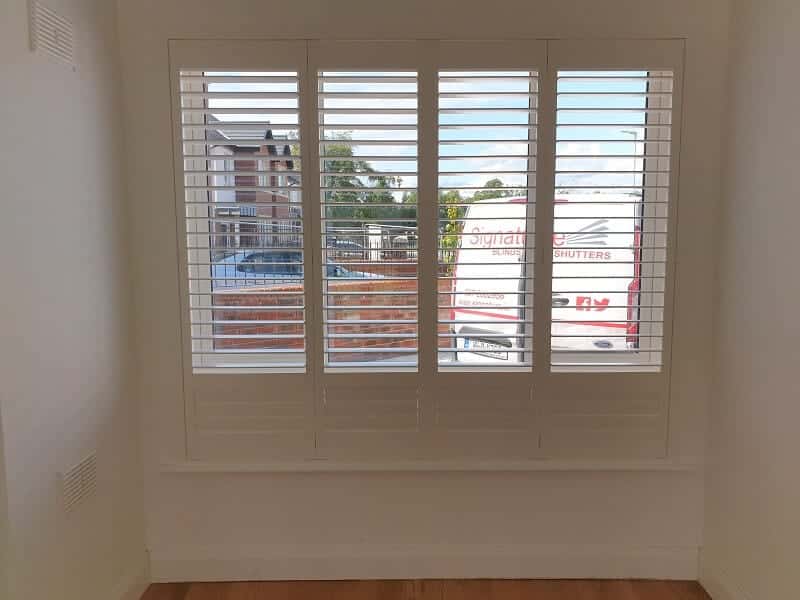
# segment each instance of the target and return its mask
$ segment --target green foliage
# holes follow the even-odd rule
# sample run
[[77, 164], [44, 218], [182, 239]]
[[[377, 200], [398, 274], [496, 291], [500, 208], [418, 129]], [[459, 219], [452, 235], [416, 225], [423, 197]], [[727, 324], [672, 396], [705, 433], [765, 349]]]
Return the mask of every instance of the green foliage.
[[498, 178], [494, 178], [487, 181], [484, 185], [484, 189], [478, 191], [470, 197], [462, 198], [458, 190], [451, 190], [440, 194], [439, 201], [440, 241], [443, 262], [447, 263], [452, 271], [455, 256], [455, 250], [459, 247], [460, 239], [459, 235], [463, 229], [463, 220], [469, 204], [476, 201], [498, 198], [509, 197], [522, 193], [517, 190], [505, 189], [503, 181]]
[[[418, 196], [416, 191], [405, 191], [398, 202], [392, 189], [402, 186], [402, 178], [375, 174], [375, 169], [366, 161], [355, 156], [349, 136], [344, 134], [335, 140], [342, 143], [327, 144], [323, 160], [324, 186], [334, 190], [326, 192], [327, 217], [335, 221], [335, 227], [360, 227], [364, 221], [380, 222], [391, 219], [408, 219], [404, 221], [393, 221], [398, 225], [416, 226]], [[474, 201], [514, 196], [518, 191], [503, 188], [503, 181], [495, 177], [486, 182], [483, 189], [468, 197], [462, 197], [458, 190], [451, 190], [439, 194], [439, 242], [442, 253], [442, 260], [452, 269], [468, 204]]]
[[[383, 219], [409, 219], [405, 224], [414, 225], [416, 220], [416, 202], [396, 201], [393, 189], [402, 185], [402, 179], [394, 176], [375, 175], [375, 169], [366, 161], [354, 156], [352, 145], [348, 134], [341, 134], [341, 143], [325, 145], [325, 156], [322, 160], [323, 171], [327, 173], [324, 177], [324, 187], [336, 189], [325, 193], [328, 206], [328, 217], [336, 220], [336, 227], [359, 227], [362, 221], [379, 221]], [[336, 206], [340, 204], [354, 205], [352, 206]], [[395, 206], [375, 206], [377, 205], [397, 205]]]
[[459, 234], [463, 227], [463, 218], [466, 212], [466, 207], [461, 205], [466, 201], [461, 196], [459, 190], [451, 190], [440, 194], [439, 199], [440, 246], [443, 257], [443, 262], [450, 264], [454, 263], [455, 251], [459, 245]]
[[513, 196], [516, 192], [514, 190], [506, 189], [502, 189], [504, 184], [499, 178], [494, 178], [487, 181], [484, 185], [485, 189], [476, 191], [470, 200], [474, 201]]

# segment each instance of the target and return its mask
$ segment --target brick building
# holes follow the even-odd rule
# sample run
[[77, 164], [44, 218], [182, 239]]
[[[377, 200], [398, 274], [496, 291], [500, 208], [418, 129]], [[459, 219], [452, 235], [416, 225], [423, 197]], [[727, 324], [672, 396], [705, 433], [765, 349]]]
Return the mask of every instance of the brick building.
[[209, 154], [231, 158], [213, 161], [213, 170], [221, 173], [211, 176], [211, 185], [219, 189], [210, 192], [212, 202], [220, 204], [213, 209], [213, 234], [210, 245], [216, 259], [235, 250], [249, 248], [299, 246], [302, 221], [299, 173], [294, 167], [298, 164], [291, 156], [291, 148], [288, 137], [277, 140], [268, 124], [254, 131], [226, 130], [224, 122], [219, 122], [219, 129], [209, 131], [208, 138], [220, 143], [209, 148]]

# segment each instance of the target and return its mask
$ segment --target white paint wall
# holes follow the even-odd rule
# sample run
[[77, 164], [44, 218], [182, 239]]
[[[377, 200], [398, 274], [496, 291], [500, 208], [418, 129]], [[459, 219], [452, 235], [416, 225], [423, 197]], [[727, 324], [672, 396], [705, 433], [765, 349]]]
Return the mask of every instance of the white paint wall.
[[797, 248], [800, 199], [797, 176], [800, 165], [800, 80], [797, 75], [800, 56], [800, 4], [795, 0], [734, 1], [733, 6], [728, 116], [721, 238], [721, 264], [718, 278], [716, 332], [715, 391], [710, 414], [710, 466], [707, 485], [706, 524], [702, 566], [702, 582], [719, 593], [715, 598], [737, 600], [781, 600], [797, 596], [797, 569], [800, 564], [800, 465], [800, 437], [796, 431], [800, 422], [800, 322], [797, 318], [797, 302], [800, 297], [800, 253]]
[[[5, 599], [116, 600], [140, 578], [144, 563], [144, 550], [140, 464], [137, 440], [138, 418], [130, 391], [132, 360], [128, 314], [130, 292], [123, 193], [122, 133], [119, 107], [115, 5], [104, 0], [48, 0], [48, 4], [73, 21], [76, 29], [77, 72], [28, 50], [27, 1], [4, 0], [0, 5], [0, 197], [3, 206], [0, 218], [0, 312], [2, 316], [0, 352], [0, 406], [7, 495], [10, 587]], [[98, 453], [99, 477], [96, 496], [66, 518], [62, 506], [59, 474], [95, 449]]]
[[[75, 74], [27, 52], [25, 1], [11, 0], [0, 11], [3, 100], [0, 158], [3, 213], [0, 235], [4, 287], [0, 296], [3, 324], [0, 452], [9, 486], [0, 485], [0, 551], [13, 547], [0, 574], [12, 574], [8, 597], [106, 598], [143, 566], [134, 409], [128, 395], [127, 294], [124, 217], [132, 221], [131, 248], [146, 242], [149, 249], [133, 256], [136, 341], [140, 357], [138, 396], [144, 407], [148, 535], [159, 577], [332, 576], [451, 574], [570, 574], [565, 567], [606, 576], [638, 563], [643, 573], [660, 561], [664, 575], [684, 574], [701, 539], [703, 474], [690, 470], [499, 473], [214, 473], [162, 473], [159, 464], [184, 458], [179, 362], [166, 55], [167, 37], [212, 35], [385, 37], [402, 32], [408, 36], [687, 36], [687, 102], [680, 236], [690, 240], [715, 229], [716, 141], [727, 16], [723, 0], [698, 7], [692, 2], [503, 2], [486, 15], [480, 2], [442, 2], [436, 15], [424, 12], [428, 5], [307, 2], [294, 5], [238, 1], [222, 10], [219, 2], [121, 2], [120, 22], [130, 143], [130, 211], [122, 203], [120, 129], [116, 118], [114, 17], [110, 4], [95, 0], [52, 1], [77, 23], [80, 68]], [[800, 51], [800, 8], [793, 0], [735, 1], [720, 271], [717, 291], [715, 389], [710, 415], [710, 468], [707, 478], [703, 581], [722, 597], [762, 600], [789, 598], [800, 525], [796, 427], [800, 392], [791, 368], [797, 365], [800, 333], [789, 302], [799, 296], [796, 253], [797, 192], [792, 180], [800, 138], [794, 113], [800, 88], [793, 74]], [[682, 258], [692, 263], [680, 274], [679, 319], [696, 335], [676, 339], [677, 378], [671, 420], [670, 456], [687, 463], [701, 460], [704, 440], [699, 430], [709, 385], [707, 344], [712, 303], [705, 293], [714, 252], [695, 253], [691, 240]], [[68, 521], [60, 512], [57, 473], [96, 447], [100, 451], [101, 487], [96, 501]], [[48, 244], [30, 244], [33, 230], [52, 239]], [[467, 570], [482, 563], [485, 573]]]
[[2, 432], [2, 414], [0, 411], [0, 598], [10, 598], [9, 579], [10, 545], [9, 544], [9, 519], [6, 487], [4, 446]]
[[[718, 162], [728, 18], [726, 1], [664, 0], [505, 0], [488, 4], [482, 0], [375, 2], [352, 0], [294, 2], [234, 0], [118, 0], [131, 204], [134, 328], [139, 357], [138, 394], [143, 411], [147, 537], [158, 579], [455, 575], [460, 576], [695, 576], [702, 529], [704, 436], [706, 403], [711, 387], [711, 279], [719, 179]], [[340, 38], [685, 37], [687, 42], [683, 152], [681, 163], [678, 287], [670, 417], [669, 458], [676, 470], [606, 464], [604, 468], [560, 471], [444, 473], [384, 472], [362, 473], [169, 472], [161, 465], [186, 461], [180, 354], [179, 313], [167, 46], [168, 38], [270, 36]]]

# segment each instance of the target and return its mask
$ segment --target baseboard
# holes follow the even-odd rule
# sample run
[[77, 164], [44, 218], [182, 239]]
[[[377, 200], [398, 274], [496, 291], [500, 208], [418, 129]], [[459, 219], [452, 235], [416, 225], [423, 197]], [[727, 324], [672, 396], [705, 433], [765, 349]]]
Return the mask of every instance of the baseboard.
[[733, 585], [730, 578], [720, 569], [709, 565], [707, 560], [701, 556], [699, 568], [699, 582], [713, 600], [749, 600], [737, 587]]
[[335, 545], [315, 546], [264, 546], [252, 548], [171, 548], [151, 551], [151, 578], [157, 582], [245, 580], [457, 578], [602, 578], [697, 579], [698, 547], [637, 547], [606, 545], [565, 546], [551, 545]]
[[143, 558], [137, 569], [133, 569], [128, 575], [118, 582], [114, 589], [111, 596], [112, 600], [140, 600], [150, 584], [150, 579], [149, 556], [145, 552]]

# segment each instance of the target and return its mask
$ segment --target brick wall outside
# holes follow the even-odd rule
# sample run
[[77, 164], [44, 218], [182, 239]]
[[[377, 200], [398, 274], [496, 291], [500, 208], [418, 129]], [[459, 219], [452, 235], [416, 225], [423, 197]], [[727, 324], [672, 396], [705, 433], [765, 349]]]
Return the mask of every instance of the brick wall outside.
[[334, 257], [333, 262], [341, 264], [350, 270], [377, 274], [385, 276], [413, 276], [417, 274], [417, 262], [413, 260], [392, 259], [393, 265], [386, 265], [379, 262], [370, 262], [370, 258]]
[[[329, 309], [327, 318], [339, 320], [409, 320], [418, 318], [415, 310], [400, 308], [386, 308], [378, 310], [368, 310], [369, 306], [416, 305], [417, 282], [413, 280], [405, 281], [385, 281], [378, 279], [360, 282], [339, 282], [331, 284], [329, 288], [332, 292], [349, 292], [349, 296], [328, 296], [326, 305], [345, 304], [359, 308]], [[265, 335], [288, 334], [303, 335], [304, 329], [302, 324], [279, 324], [272, 321], [299, 320], [303, 317], [300, 310], [262, 310], [266, 306], [285, 307], [299, 306], [297, 297], [278, 295], [263, 296], [256, 289], [216, 295], [214, 301], [215, 305], [243, 307], [252, 306], [255, 310], [214, 310], [214, 321], [237, 320], [253, 320], [264, 321], [263, 325], [215, 325], [215, 334], [222, 335], [256, 334]], [[403, 337], [390, 339], [354, 339], [348, 338], [331, 340], [328, 346], [336, 348], [369, 347], [386, 349], [387, 353], [370, 353], [370, 359], [379, 360], [397, 356], [391, 349], [415, 347], [416, 339]], [[386, 333], [415, 335], [417, 324], [393, 324], [345, 324], [328, 327], [330, 333], [365, 334]], [[270, 339], [240, 340], [230, 339], [216, 340], [215, 348], [303, 348], [303, 339], [274, 338]], [[281, 291], [302, 291], [302, 286], [288, 285], [268, 288], [270, 292]], [[354, 360], [356, 356], [346, 353], [336, 353], [336, 361]], [[375, 296], [358, 294], [376, 291], [392, 291], [398, 294]], [[450, 291], [450, 280], [440, 280], [439, 291]], [[451, 347], [450, 339], [439, 339], [439, 348]], [[448, 324], [439, 325], [439, 333], [448, 333]], [[449, 318], [449, 311], [441, 311], [440, 318]], [[443, 296], [441, 302], [448, 302], [449, 296]]]

